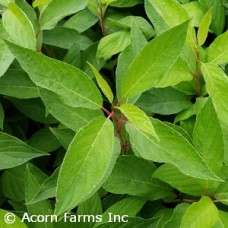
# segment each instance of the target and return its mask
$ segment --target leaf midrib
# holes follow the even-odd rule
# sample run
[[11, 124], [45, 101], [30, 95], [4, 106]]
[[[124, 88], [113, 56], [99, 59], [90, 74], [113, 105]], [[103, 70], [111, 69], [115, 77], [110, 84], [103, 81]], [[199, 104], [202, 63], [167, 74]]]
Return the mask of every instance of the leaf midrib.
[[[162, 51], [159, 56], [156, 60], [151, 66], [151, 67], [148, 68], [148, 71], [147, 69], [143, 75], [142, 73], [142, 76], [129, 88], [127, 92], [124, 92], [126, 93], [122, 95], [122, 99], [128, 95], [132, 90], [133, 89], [134, 89], [137, 84], [146, 77], [146, 76], [151, 70], [158, 62], [166, 52], [166, 50], [170, 48], [170, 46], [164, 50], [163, 49], [163, 53]], [[142, 54], [141, 52], [136, 59], [132, 62], [131, 66], [132, 68], [132, 64], [134, 67], [134, 63], [138, 61], [138, 58], [139, 60]], [[124, 81], [126, 81], [126, 78], [129, 77], [129, 73], [127, 73], [127, 75]], [[158, 44], [162, 41], [160, 39], [157, 44], [158, 47], [160, 45]], [[170, 34], [169, 34], [168, 38], [172, 35]], [[179, 57], [177, 55], [176, 59]], [[131, 69], [128, 70], [128, 71], [129, 72]], [[142, 52], [144, 50], [143, 48]], [[175, 60], [173, 61], [174, 63], [175, 61]]]
[[[68, 91], [69, 92], [70, 92], [83, 99], [94, 105], [95, 105], [100, 108], [101, 106], [97, 103], [93, 101], [88, 98], [87, 98], [76, 92], [66, 87], [57, 81], [54, 80], [54, 79], [47, 77], [43, 76], [43, 74], [33, 73], [31, 73], [39, 76], [42, 78], [48, 79], [50, 81], [55, 83], [53, 84], [56, 84], [61, 87]], [[46, 87], [39, 85], [39, 86], [43, 88], [48, 89], [50, 90], [51, 88]], [[63, 96], [58, 94], [55, 91], [51, 90], [53, 92], [60, 96]], [[37, 80], [37, 81], [41, 81], [39, 80]], [[30, 77], [32, 77], [31, 75]], [[35, 80], [36, 82], [36, 78]], [[40, 85], [40, 82], [39, 83]]]

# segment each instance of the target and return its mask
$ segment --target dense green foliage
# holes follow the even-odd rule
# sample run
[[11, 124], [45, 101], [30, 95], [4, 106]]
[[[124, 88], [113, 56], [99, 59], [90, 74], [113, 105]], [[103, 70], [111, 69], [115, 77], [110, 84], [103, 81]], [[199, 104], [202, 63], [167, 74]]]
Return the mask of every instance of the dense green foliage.
[[[36, 0], [32, 1], [18, 0], [0, 0], [0, 165], [0, 227], [17, 227], [46, 227], [50, 228], [67, 227], [109, 227], [216, 228], [228, 227], [228, 34], [226, 21], [228, 13], [228, 0], [69, 0]], [[116, 220], [110, 221], [110, 215], [117, 215]], [[46, 216], [46, 220], [40, 221]]]

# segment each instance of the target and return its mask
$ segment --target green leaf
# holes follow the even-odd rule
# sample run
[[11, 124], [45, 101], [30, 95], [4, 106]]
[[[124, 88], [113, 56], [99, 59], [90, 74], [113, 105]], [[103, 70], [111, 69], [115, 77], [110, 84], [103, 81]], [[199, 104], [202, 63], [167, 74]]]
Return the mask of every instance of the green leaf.
[[172, 218], [173, 212], [174, 210], [170, 208], [161, 208], [163, 209], [158, 208], [161, 210], [156, 211], [156, 212], [153, 216], [152, 218], [157, 219], [159, 219], [159, 225], [158, 223], [157, 228], [162, 228], [163, 225]]
[[[189, 19], [189, 16], [185, 10], [180, 3], [179, 3], [175, 0], [166, 0], [166, 2], [165, 2], [158, 0], [149, 0], [150, 3], [156, 11], [161, 17], [164, 22], [168, 24], [170, 28], [171, 28], [180, 24], [184, 22]], [[155, 19], [155, 17], [152, 22], [155, 22], [153, 23], [155, 27], [156, 28], [157, 21]]]
[[227, 91], [228, 85], [228, 78], [221, 68], [215, 65], [207, 63], [201, 65], [201, 69], [203, 74], [203, 76], [206, 82], [206, 87], [207, 91], [212, 99], [216, 112], [220, 121], [221, 121], [221, 125], [226, 124], [224, 125], [228, 126], [228, 105], [227, 107], [228, 101], [228, 89]]
[[121, 88], [122, 82], [125, 75], [127, 74], [128, 68], [131, 64], [137, 55], [147, 43], [147, 41], [145, 37], [140, 30], [140, 29], [135, 26], [135, 24], [132, 25], [131, 34], [131, 44], [119, 55], [118, 60], [116, 71], [116, 86], [117, 94], [118, 98], [120, 98]]
[[[14, 57], [7, 46], [3, 40], [2, 42], [1, 36], [1, 34], [0, 37], [0, 79], [3, 74], [4, 76], [4, 74], [7, 70], [13, 61], [14, 59]], [[0, 35], [2, 32], [1, 23], [1, 22], [0, 21]]]
[[38, 150], [43, 151], [47, 153], [52, 152], [56, 150], [61, 147], [60, 143], [59, 142], [56, 138], [52, 133], [49, 128], [42, 128], [41, 130], [37, 131], [33, 134], [31, 138], [30, 137], [27, 143], [32, 147]]
[[14, 201], [21, 201], [25, 199], [25, 164], [12, 168], [8, 169], [4, 171], [1, 177], [1, 187], [2, 195], [7, 198]]
[[[183, 60], [181, 55], [181, 57], [178, 57], [176, 61], [172, 66], [165, 74], [162, 79], [161, 78], [158, 84], [159, 85], [154, 85], [154, 87], [159, 88], [167, 87], [167, 85], [170, 86], [174, 86], [184, 81], [191, 81], [193, 78], [192, 74], [186, 61], [188, 61], [190, 60], [188, 58], [188, 60], [184, 57], [187, 60]], [[189, 56], [187, 57], [189, 58]]]
[[123, 0], [118, 0], [114, 2], [111, 4], [111, 6], [123, 8], [121, 7], [130, 7], [134, 6], [143, 2], [143, 0], [127, 0], [121, 1]]
[[[81, 33], [88, 29], [92, 26], [98, 21], [98, 17], [93, 14], [92, 13], [88, 8], [85, 9], [75, 14], [74, 16], [70, 17], [70, 19], [66, 21], [63, 26], [68, 28], [73, 29], [80, 33]], [[86, 21], [85, 19], [86, 17]]]
[[158, 139], [158, 137], [151, 122], [149, 118], [141, 109], [134, 105], [125, 103], [127, 104], [124, 104], [119, 107], [119, 108], [123, 114], [127, 117], [131, 124], [132, 124], [139, 130], [152, 136], [153, 136]]
[[[26, 175], [25, 194], [26, 198], [25, 196], [26, 205], [28, 213], [32, 215], [46, 215], [53, 212], [52, 211], [52, 210], [50, 202], [46, 200], [33, 204], [27, 204], [27, 203], [31, 201], [31, 200], [34, 196], [39, 188], [42, 180], [45, 176], [43, 172], [38, 169], [37, 170], [34, 174], [33, 170], [29, 168], [31, 167], [28, 165], [27, 164], [26, 171]], [[49, 226], [51, 225], [51, 221], [49, 220], [48, 219], [46, 225]], [[37, 221], [35, 222], [36, 226], [40, 226], [39, 223], [40, 225], [39, 221]]]
[[3, 12], [2, 19], [3, 25], [5, 29], [10, 36], [13, 41], [20, 46], [35, 50], [36, 48], [36, 35], [33, 27], [31, 23], [25, 14], [17, 5], [13, 3], [9, 3], [8, 8], [4, 13]]
[[34, 8], [45, 5], [49, 4], [52, 0], [34, 0], [32, 4], [33, 8]]
[[27, 203], [27, 205], [32, 204], [45, 200], [49, 198], [52, 198], [56, 196], [56, 192], [57, 180], [59, 172], [59, 168], [57, 168], [52, 175], [45, 180], [38, 188], [38, 190], [34, 195], [34, 197], [30, 199]]
[[209, 99], [197, 116], [193, 134], [193, 142], [196, 147], [201, 153], [203, 156], [209, 167], [214, 173], [218, 174], [223, 164], [224, 154], [224, 147], [222, 130], [216, 113], [212, 103], [211, 99]]
[[198, 31], [197, 35], [198, 43], [201, 47], [202, 46], [206, 40], [209, 29], [210, 23], [211, 25], [212, 17], [212, 8], [210, 8], [203, 16], [200, 22]]
[[[153, 24], [158, 34], [162, 33], [167, 30], [181, 24], [186, 21], [190, 19], [190, 17], [187, 12], [181, 4], [175, 0], [168, 0], [164, 3], [163, 1], [155, 0], [149, 0], [147, 4], [146, 5], [148, 9], [149, 17]], [[196, 48], [195, 30], [194, 29], [191, 24], [188, 29], [187, 34], [186, 40], [190, 46]]]
[[215, 194], [215, 198], [221, 202], [222, 203], [228, 205], [228, 183], [227, 181], [225, 182], [220, 184], [217, 189]]
[[[228, 213], [227, 213], [223, 211], [219, 210], [219, 220], [221, 221], [222, 225], [223, 228], [227, 227], [228, 225]], [[215, 228], [214, 226], [213, 228]]]
[[22, 164], [34, 158], [43, 156], [48, 155], [29, 146], [23, 142], [19, 140], [19, 139], [5, 133], [1, 132], [0, 133], [0, 152], [1, 156], [0, 165], [0, 169], [5, 169], [10, 168], [21, 165]]
[[[160, 34], [169, 29], [169, 25], [164, 21], [162, 17], [156, 10], [153, 6], [150, 1], [144, 1], [145, 9], [147, 16], [153, 25], [157, 34]], [[171, 12], [170, 10], [169, 12]]]
[[71, 107], [65, 104], [59, 96], [51, 91], [50, 91], [46, 89], [39, 88], [39, 90], [41, 98], [49, 112], [58, 120], [63, 124], [65, 125], [76, 132], [82, 127], [88, 123], [94, 118], [102, 115], [102, 112], [99, 110], [92, 110], [84, 108], [76, 107]]
[[39, 33], [39, 23], [37, 17], [37, 15], [32, 6], [25, 0], [14, 0], [14, 2], [25, 14], [32, 25], [35, 31], [36, 35], [36, 39], [38, 39]]
[[0, 129], [3, 129], [4, 119], [4, 110], [1, 103], [0, 104]]
[[207, 61], [211, 63], [218, 64], [223, 64], [228, 63], [228, 31], [225, 32], [217, 37], [212, 43], [207, 50]]
[[92, 69], [94, 74], [96, 78], [96, 80], [100, 88], [104, 94], [107, 98], [110, 103], [112, 103], [114, 98], [112, 91], [109, 85], [108, 84], [103, 78], [99, 72], [92, 64], [88, 63], [91, 68]]
[[[172, 66], [176, 61], [181, 49], [183, 46], [186, 36], [186, 32], [188, 24], [187, 22], [162, 34], [154, 39], [146, 45], [143, 49], [137, 56], [130, 66], [126, 75], [123, 80], [121, 94], [122, 98], [127, 98], [132, 97], [141, 93], [153, 87], [159, 87], [159, 83], [162, 81], [165, 74]], [[177, 39], [180, 42], [176, 42]], [[169, 84], [165, 85], [169, 87]], [[166, 45], [163, 44], [166, 43]], [[150, 60], [153, 59], [153, 61]]]
[[166, 125], [172, 128], [177, 132], [179, 133], [191, 143], [192, 143], [192, 139], [186, 130], [180, 126], [173, 124], [169, 122], [165, 122]]
[[117, 26], [121, 28], [128, 29], [126, 28], [130, 29], [134, 27], [136, 27], [141, 30], [141, 31], [145, 36], [148, 40], [149, 39], [154, 36], [155, 36], [155, 32], [154, 32], [153, 28], [150, 23], [146, 21], [143, 17], [135, 16], [126, 16], [119, 20], [115, 20], [110, 18], [108, 20], [110, 24], [113, 24], [113, 26]]
[[66, 128], [62, 128], [58, 127], [60, 128], [50, 128], [50, 129], [52, 132], [56, 137], [64, 148], [67, 149], [70, 143], [73, 139], [75, 135], [75, 132], [73, 130]]
[[186, 211], [189, 206], [190, 205], [186, 203], [182, 203], [178, 205], [177, 205], [174, 210], [172, 217], [161, 227], [164, 228], [169, 228], [180, 227], [182, 219], [182, 218]]
[[212, 21], [211, 26], [212, 31], [217, 35], [219, 35], [224, 30], [225, 20], [225, 10], [223, 4], [223, 0], [200, 0], [201, 7], [205, 10], [205, 12], [210, 8], [212, 7], [213, 9]]
[[124, 215], [126, 220], [126, 216], [128, 217], [132, 217], [136, 215], [140, 210], [142, 208], [146, 201], [145, 200], [138, 197], [128, 197], [114, 204], [105, 211], [102, 216], [102, 222], [98, 223], [95, 224], [98, 225], [109, 221], [109, 222], [113, 221], [113, 215]]
[[84, 50], [88, 48], [89, 46], [93, 44], [93, 42], [88, 37], [77, 32], [75, 30], [64, 27], [56, 27], [55, 29], [49, 30], [43, 32], [43, 43], [54, 46], [59, 47], [64, 49], [68, 49], [72, 47], [74, 44], [78, 44], [80, 48], [80, 50]]
[[139, 227], [148, 228], [157, 227], [159, 220], [157, 219], [145, 219], [138, 217], [128, 217], [128, 222], [109, 222], [102, 224], [96, 227], [101, 228], [126, 228]]
[[198, 114], [207, 101], [208, 98], [202, 97], [198, 97], [197, 99], [196, 97], [196, 102], [190, 106], [190, 108], [176, 115], [175, 120], [174, 118], [174, 123], [176, 123], [180, 121], [186, 120], [193, 116], [198, 115]]
[[148, 160], [159, 162], [163, 162], [172, 164], [178, 168], [182, 172], [188, 176], [204, 179], [217, 180], [219, 179], [209, 170], [207, 165], [197, 150], [181, 135], [172, 128], [169, 127], [163, 123], [155, 119], [151, 119], [152, 123], [159, 138], [159, 141], [155, 139], [140, 131], [132, 125], [128, 124], [127, 123], [126, 128], [130, 136], [130, 140], [132, 148], [136, 155]]
[[153, 178], [158, 178], [158, 179], [167, 183], [179, 191], [193, 196], [201, 196], [205, 194], [206, 191], [209, 194], [214, 194], [220, 182], [216, 182], [208, 181], [191, 177], [184, 174], [174, 166], [171, 164], [165, 164], [161, 166], [153, 173]]
[[[77, 215], [94, 215], [92, 216], [100, 215], [103, 213], [102, 204], [100, 197], [98, 193], [95, 193], [93, 196], [88, 199], [78, 206], [77, 211]], [[90, 220], [90, 222], [84, 222], [84, 221], [80, 223], [80, 228], [90, 228], [94, 227], [95, 222], [94, 222]]]
[[202, 7], [201, 7], [199, 2], [197, 1], [192, 1], [182, 5], [186, 12], [188, 13], [190, 18], [191, 18], [191, 22], [194, 27], [199, 27], [200, 22], [203, 15], [204, 14], [203, 11]]
[[79, 215], [84, 215], [88, 214], [91, 215], [95, 215], [102, 214], [102, 205], [100, 197], [98, 193], [95, 193], [93, 196], [88, 199], [78, 206], [77, 213]]
[[151, 200], [155, 200], [166, 197], [172, 195], [171, 190], [168, 186], [154, 179], [151, 179], [151, 173], [155, 171], [156, 167], [150, 162], [134, 156], [120, 156], [117, 161], [111, 175], [102, 187], [107, 191], [116, 194], [126, 194], [135, 196], [139, 196], [146, 199]]
[[191, 138], [192, 138], [194, 128], [195, 122], [195, 118], [196, 120], [195, 116], [193, 116], [189, 118], [181, 121], [180, 124], [181, 128], [182, 128], [188, 133]]
[[[12, 52], [16, 57], [24, 70], [28, 73], [33, 82], [39, 86], [50, 90], [58, 94], [65, 103], [73, 107], [83, 107], [93, 109], [99, 109], [102, 102], [102, 98], [100, 93], [90, 78], [84, 73], [80, 70], [72, 66], [62, 62], [55, 60], [36, 52], [18, 46], [11, 43], [6, 43]], [[78, 86], [78, 81], [81, 83]]]
[[77, 2], [74, 1], [76, 0], [68, 0], [67, 2], [60, 0], [53, 0], [55, 1], [51, 1], [46, 8], [42, 13], [40, 17], [41, 18], [40, 22], [41, 30], [48, 30], [53, 29], [60, 20], [67, 16], [75, 13], [79, 11], [84, 9], [86, 6], [88, 1], [86, 0], [77, 0]]
[[228, 125], [222, 124], [221, 125], [223, 133], [224, 147], [224, 163], [227, 164], [228, 164]]
[[64, 57], [63, 61], [74, 66], [82, 69], [83, 70], [81, 67], [82, 64], [80, 63], [82, 62], [81, 59], [81, 49], [79, 45], [80, 44], [73, 44], [68, 50], [65, 56]]
[[210, 198], [206, 196], [203, 196], [199, 202], [196, 202], [190, 205], [185, 214], [182, 220], [180, 228], [184, 228], [196, 227], [205, 228], [212, 227], [217, 221], [219, 217], [217, 208], [215, 206]]
[[[20, 218], [14, 214], [12, 212], [0, 209], [0, 227], [3, 228], [9, 228], [7, 227], [16, 228], [27, 228], [27, 225], [26, 224], [22, 222]], [[11, 224], [7, 224], [4, 219], [5, 219], [7, 214], [9, 214], [9, 217], [7, 218], [11, 219], [14, 218], [15, 215], [15, 221]], [[11, 214], [11, 218], [10, 216]]]
[[0, 0], [0, 5], [5, 6], [7, 6], [9, 2], [7, 1], [9, 0]]
[[21, 99], [35, 98], [40, 96], [39, 95], [38, 90], [36, 86], [31, 80], [27, 74], [22, 70], [14, 69], [9, 69], [0, 79], [0, 94], [4, 95]]
[[89, 62], [95, 66], [97, 70], [98, 70], [102, 69], [106, 62], [107, 61], [101, 60], [97, 61], [96, 56], [97, 52], [98, 42], [95, 43], [85, 50], [81, 52], [81, 69], [86, 73], [92, 78], [94, 78], [94, 75], [91, 68], [89, 67], [88, 62]]
[[122, 31], [115, 32], [102, 38], [99, 43], [97, 51], [97, 58], [106, 60], [110, 58], [112, 56], [124, 50], [130, 43], [130, 32], [127, 30], [120, 30]]
[[[69, 147], [67, 153], [61, 166], [57, 187], [57, 200], [55, 212], [58, 215], [73, 208], [91, 196], [99, 189], [110, 174], [117, 158], [120, 149], [117, 140], [114, 144], [114, 129], [110, 120], [103, 117], [99, 117], [94, 119], [87, 125], [80, 130], [76, 135]], [[76, 183], [73, 186], [72, 183]]]
[[59, 122], [53, 117], [53, 116], [49, 114], [47, 115], [44, 104], [42, 102], [39, 98], [28, 99], [22, 100], [23, 99], [8, 98], [13, 104], [16, 108], [26, 116], [33, 120], [41, 123], [52, 124]]
[[156, 113], [164, 115], [168, 115], [177, 113], [186, 109], [190, 107], [192, 103], [191, 102], [189, 96], [180, 91], [177, 90], [171, 87], [167, 87], [162, 89], [157, 88], [155, 89], [151, 89], [143, 93], [137, 101], [136, 104], [146, 112], [149, 113]]
[[102, 0], [100, 1], [102, 5], [110, 4], [119, 0]]

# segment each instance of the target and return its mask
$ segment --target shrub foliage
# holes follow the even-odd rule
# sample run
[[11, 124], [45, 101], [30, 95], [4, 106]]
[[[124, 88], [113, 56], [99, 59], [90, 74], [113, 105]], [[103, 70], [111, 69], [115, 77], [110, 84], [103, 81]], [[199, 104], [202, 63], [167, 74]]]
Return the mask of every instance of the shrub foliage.
[[[228, 4], [226, 0], [165, 0], [36, 0], [31, 2], [23, 0], [0, 0], [1, 17], [0, 24], [0, 165], [1, 172], [0, 181], [0, 227], [6, 227], [6, 213], [13, 212], [16, 216], [15, 227], [149, 227], [213, 228], [228, 227], [228, 79], [227, 75], [228, 51], [228, 32], [225, 24]], [[34, 215], [58, 215], [58, 221], [28, 220]], [[116, 215], [120, 220], [110, 220], [110, 215]]]

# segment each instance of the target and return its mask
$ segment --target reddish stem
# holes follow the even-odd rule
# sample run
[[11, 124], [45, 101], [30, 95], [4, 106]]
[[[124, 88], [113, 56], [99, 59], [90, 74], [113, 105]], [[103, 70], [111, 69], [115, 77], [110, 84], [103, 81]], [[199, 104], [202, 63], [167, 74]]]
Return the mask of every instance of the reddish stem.
[[112, 113], [111, 112], [102, 106], [101, 108], [108, 116]]
[[102, 6], [102, 4], [100, 4], [99, 15], [99, 20], [101, 28], [101, 30], [104, 37], [106, 33], [104, 23], [104, 18], [108, 5], [106, 5], [104, 9]]

